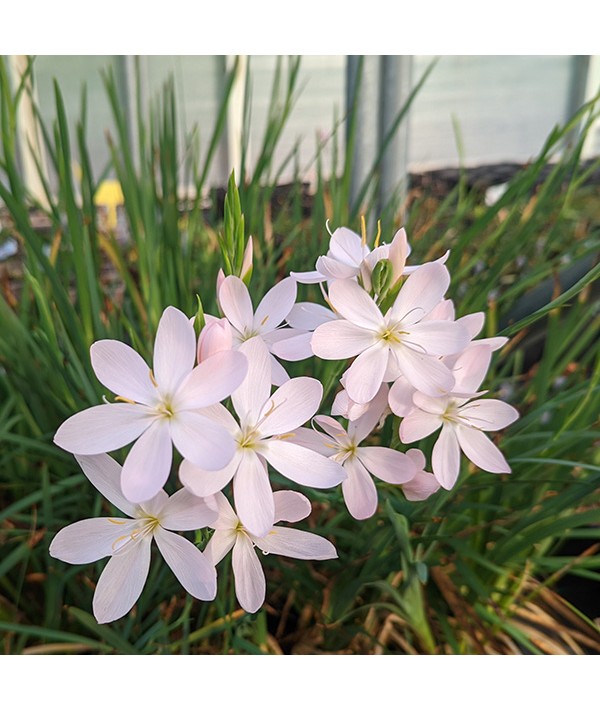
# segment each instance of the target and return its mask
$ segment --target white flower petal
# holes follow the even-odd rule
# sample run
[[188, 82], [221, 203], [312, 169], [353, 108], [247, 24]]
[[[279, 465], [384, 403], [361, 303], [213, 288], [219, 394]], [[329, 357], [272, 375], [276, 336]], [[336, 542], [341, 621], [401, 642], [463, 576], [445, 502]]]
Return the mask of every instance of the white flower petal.
[[402, 484], [408, 481], [414, 477], [416, 470], [414, 464], [411, 459], [404, 454], [395, 450], [386, 447], [376, 446], [371, 446], [367, 447], [360, 447], [357, 451], [357, 456], [361, 462], [371, 474], [386, 482], [393, 484]]
[[132, 545], [125, 547], [122, 551], [110, 558], [98, 581], [93, 599], [93, 610], [96, 620], [101, 624], [111, 622], [122, 617], [128, 613], [140, 596], [147, 578], [150, 564], [150, 555], [151, 536], [144, 536]]
[[157, 400], [157, 391], [150, 378], [150, 368], [137, 352], [126, 344], [119, 341], [106, 339], [96, 342], [90, 348], [92, 366], [99, 381], [112, 392], [122, 397], [148, 405], [154, 404]]
[[328, 280], [347, 280], [351, 279], [357, 275], [359, 271], [358, 266], [347, 265], [329, 256], [321, 256], [317, 259], [316, 266], [318, 271]]
[[216, 530], [207, 545], [204, 551], [205, 557], [214, 565], [218, 564], [227, 554], [233, 547], [237, 538], [237, 533], [232, 529], [224, 529], [220, 530]]
[[326, 539], [315, 534], [283, 527], [275, 526], [267, 536], [254, 539], [257, 546], [266, 553], [280, 555], [305, 560], [324, 560], [337, 558], [336, 548]]
[[423, 352], [433, 355], [448, 355], [462, 351], [469, 342], [468, 332], [456, 322], [446, 321], [424, 321], [410, 326], [408, 335], [403, 337], [406, 344], [414, 344], [419, 353], [423, 348]]
[[230, 395], [245, 379], [248, 369], [248, 363], [246, 358], [242, 353], [229, 350], [218, 353], [208, 358], [195, 367], [183, 381], [173, 398], [173, 408], [177, 411], [182, 409], [189, 410], [207, 407], [223, 400]]
[[411, 443], [425, 438], [437, 430], [442, 424], [442, 420], [439, 415], [427, 412], [418, 409], [414, 409], [406, 416], [405, 416], [401, 423], [399, 432], [401, 441], [405, 444]]
[[478, 312], [476, 313], [468, 314], [456, 320], [467, 330], [471, 341], [481, 332], [484, 325], [485, 317], [483, 312]]
[[242, 334], [251, 330], [253, 325], [253, 309], [251, 299], [247, 288], [241, 279], [235, 276], [228, 276], [224, 280], [219, 289], [218, 294], [219, 303], [224, 314], [233, 326]]
[[267, 292], [257, 307], [253, 322], [253, 329], [261, 333], [272, 331], [287, 317], [295, 302], [297, 293], [297, 283], [290, 277], [286, 277]]
[[384, 342], [380, 342], [362, 353], [356, 358], [346, 373], [345, 387], [349, 397], [355, 402], [361, 404], [370, 402], [376, 395], [381, 386], [389, 358], [389, 348]]
[[342, 484], [343, 497], [349, 512], [356, 520], [364, 520], [370, 518], [375, 512], [377, 508], [378, 498], [376, 487], [371, 477], [365, 468], [359, 460], [355, 458], [349, 458], [345, 463], [344, 468], [348, 477]]
[[459, 474], [460, 468], [460, 450], [454, 427], [445, 425], [442, 428], [440, 435], [433, 448], [432, 457], [432, 466], [434, 475], [444, 489], [451, 490], [455, 484]]
[[257, 535], [263, 535], [269, 531], [274, 523], [274, 499], [266, 467], [259, 457], [253, 452], [248, 452], [243, 456], [233, 482], [234, 501], [237, 514], [244, 527], [250, 532]]
[[270, 355], [264, 342], [258, 337], [253, 337], [242, 344], [239, 350], [248, 360], [248, 370], [247, 377], [232, 394], [232, 402], [241, 423], [254, 422], [258, 420], [259, 412], [271, 393], [271, 366]]
[[310, 449], [327, 457], [333, 455], [335, 451], [333, 447], [331, 439], [327, 436], [307, 427], [302, 427], [293, 431], [292, 435], [289, 439], [295, 444]]
[[326, 276], [318, 271], [294, 272], [290, 272], [290, 276], [294, 279], [299, 283], [308, 284], [320, 283], [326, 280]]
[[340, 360], [355, 356], [376, 344], [378, 340], [374, 331], [362, 328], [344, 320], [337, 320], [322, 324], [314, 331], [311, 341], [311, 347], [314, 354], [321, 358], [329, 360]]
[[208, 407], [199, 409], [197, 412], [204, 417], [222, 426], [234, 436], [239, 432], [239, 425], [231, 413], [222, 404], [218, 403]]
[[179, 470], [179, 477], [182, 484], [192, 492], [196, 497], [208, 497], [222, 490], [231, 480], [234, 476], [237, 470], [241, 460], [241, 455], [237, 452], [235, 452], [231, 461], [227, 466], [220, 470], [206, 470], [195, 465], [187, 459], [182, 460]]
[[217, 511], [203, 498], [196, 496], [190, 491], [186, 489], [181, 489], [169, 497], [162, 509], [159, 516], [160, 524], [164, 529], [175, 531], [184, 531], [197, 530], [215, 523], [218, 516]]
[[122, 466], [106, 453], [96, 455], [74, 455], [87, 478], [102, 495], [116, 507], [128, 516], [135, 517], [138, 512], [138, 507], [125, 498], [121, 489], [121, 474]]
[[182, 381], [190, 372], [194, 366], [197, 346], [194, 328], [185, 314], [174, 307], [170, 306], [164, 310], [159, 323], [155, 340], [153, 361], [155, 378], [163, 395], [173, 395]]
[[314, 378], [304, 377], [299, 377], [288, 381], [276, 390], [263, 406], [259, 415], [260, 425], [259, 429], [261, 437], [265, 437], [287, 433], [296, 429], [309, 420], [319, 408], [323, 392], [323, 388], [320, 382]]
[[518, 419], [519, 415], [518, 411], [510, 405], [502, 401], [494, 399], [487, 399], [485, 400], [478, 400], [467, 403], [460, 408], [460, 414], [461, 418], [465, 418], [475, 428], [486, 431], [496, 431], [502, 429]]
[[297, 333], [293, 336], [279, 341], [271, 346], [271, 352], [277, 357], [287, 361], [300, 361], [312, 357], [313, 353], [311, 344], [312, 336], [311, 332]]
[[433, 494], [438, 491], [441, 486], [433, 474], [421, 470], [417, 472], [414, 478], [402, 486], [405, 497], [410, 501], [423, 501]]
[[243, 609], [250, 613], [256, 612], [264, 602], [266, 591], [266, 583], [264, 573], [251, 541], [245, 533], [237, 536], [232, 555], [232, 564], [235, 580], [235, 586], [236, 596]]
[[86, 564], [114, 554], [118, 546], [118, 540], [124, 536], [128, 538], [139, 525], [136, 520], [121, 518], [92, 518], [73, 523], [60, 530], [53, 539], [50, 545], [49, 552], [51, 556], [58, 559], [71, 564]]
[[359, 417], [348, 424], [348, 434], [357, 444], [363, 441], [377, 426], [387, 408], [388, 402], [388, 386], [383, 383], [376, 395], [370, 402], [365, 412]]
[[395, 321], [401, 322], [407, 325], [417, 323], [435, 307], [442, 299], [450, 283], [450, 276], [448, 270], [443, 265], [436, 263], [429, 263], [421, 266], [409, 276], [400, 291], [392, 309], [391, 318]]
[[456, 428], [456, 433], [460, 447], [468, 459], [483, 470], [495, 473], [510, 473], [511, 469], [506, 460], [500, 451], [483, 432], [472, 428], [460, 426]]
[[394, 353], [402, 373], [409, 383], [418, 390], [433, 397], [439, 397], [451, 391], [454, 385], [454, 377], [448, 367], [435, 357], [421, 354], [405, 346], [395, 348]]
[[462, 393], [475, 393], [479, 388], [488, 370], [491, 359], [492, 349], [485, 345], [478, 345], [474, 343], [467, 348], [463, 353], [458, 356], [451, 367], [455, 380], [454, 391]]
[[345, 227], [339, 227], [332, 233], [329, 245], [329, 253], [333, 258], [346, 264], [358, 267], [369, 251], [367, 246], [363, 245], [361, 237], [351, 230]]
[[100, 405], [89, 408], [72, 416], [61, 425], [54, 436], [54, 443], [67, 451], [78, 454], [89, 455], [101, 454], [121, 448], [139, 437], [152, 423], [157, 418], [145, 406], [122, 403]]
[[271, 439], [264, 443], [264, 456], [273, 467], [283, 475], [302, 485], [318, 488], [329, 488], [339, 484], [347, 477], [341, 465], [317, 453], [286, 440]]
[[426, 464], [426, 460], [425, 456], [421, 450], [414, 448], [407, 451], [406, 454], [414, 463], [417, 471], [421, 471], [425, 469]]
[[168, 478], [170, 471], [172, 459], [172, 444], [167, 421], [162, 419], [156, 421], [135, 443], [124, 461], [121, 477], [121, 487], [124, 495], [128, 500], [138, 503], [148, 501], [161, 490]]
[[220, 470], [227, 466], [233, 457], [235, 447], [232, 435], [225, 428], [195, 411], [180, 411], [169, 421], [172, 440], [176, 448], [184, 457], [203, 469], [214, 470]]
[[376, 331], [384, 327], [385, 322], [380, 310], [368, 293], [352, 280], [343, 280], [332, 283], [329, 289], [329, 300], [337, 312], [347, 320], [359, 327]]
[[188, 540], [181, 536], [166, 530], [158, 526], [154, 532], [154, 538], [163, 557], [183, 587], [189, 594], [198, 599], [207, 601], [215, 599], [217, 587], [216, 572], [213, 564], [207, 559], [203, 553]]
[[[340, 442], [343, 440], [349, 441], [348, 434], [342, 425], [338, 421], [331, 417], [323, 415], [319, 415], [313, 418], [314, 422], [331, 438], [335, 441]], [[333, 452], [329, 451], [331, 455]]]
[[274, 386], [278, 387], [282, 385], [290, 379], [288, 374], [284, 367], [271, 355], [270, 357], [271, 371], [271, 381]]
[[392, 386], [389, 391], [388, 401], [391, 411], [398, 416], [405, 417], [409, 414], [414, 407], [413, 396], [416, 392], [414, 386], [402, 375]]
[[328, 308], [319, 304], [308, 302], [299, 302], [293, 306], [286, 319], [291, 328], [310, 331], [315, 330], [320, 324], [336, 320], [336, 315]]
[[288, 491], [278, 491], [273, 494], [275, 507], [275, 522], [284, 521], [292, 523], [299, 521], [309, 516], [312, 508], [310, 502], [307, 497], [298, 492]]
[[233, 509], [226, 496], [221, 492], [217, 492], [212, 498], [216, 504], [219, 515], [217, 521], [210, 526], [216, 530], [224, 530], [229, 529], [234, 530], [238, 530], [239, 519], [236, 513]]

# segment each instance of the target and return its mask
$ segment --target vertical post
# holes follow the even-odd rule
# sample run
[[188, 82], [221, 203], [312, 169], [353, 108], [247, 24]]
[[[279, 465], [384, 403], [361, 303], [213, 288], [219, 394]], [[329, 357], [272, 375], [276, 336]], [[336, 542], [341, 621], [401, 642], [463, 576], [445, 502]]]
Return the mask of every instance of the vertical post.
[[[386, 55], [381, 57], [380, 80], [380, 99], [379, 106], [380, 114], [379, 147], [382, 148], [394, 126], [394, 122], [409, 96], [412, 86], [412, 56], [392, 56]], [[379, 198], [379, 215], [383, 214], [392, 205], [396, 206], [404, 204], [408, 186], [408, 156], [409, 124], [408, 119], [404, 118], [393, 134], [386, 146], [381, 160]]]
[[[586, 81], [585, 92], [583, 100], [588, 101], [600, 96], [600, 55], [588, 56], [589, 61]], [[589, 130], [583, 147], [582, 154], [582, 159], [589, 159], [600, 155], [600, 117], [597, 116]], [[600, 101], [593, 107], [597, 115], [600, 110]]]
[[233, 169], [238, 184], [244, 181], [244, 176], [241, 176], [243, 124], [244, 118], [244, 104], [246, 88], [248, 61], [247, 55], [227, 55], [225, 61], [225, 71], [234, 71], [235, 75], [227, 108], [227, 177]]
[[[47, 182], [48, 178], [47, 168], [40, 129], [34, 110], [34, 101], [37, 101], [34, 84], [30, 75], [24, 80], [26, 85], [20, 97], [17, 118], [17, 138], [19, 155], [23, 180], [31, 197], [45, 209], [49, 207], [43, 185], [42, 179]], [[27, 70], [30, 61], [27, 55], [11, 55], [9, 63], [14, 88], [19, 86]], [[41, 178], [36, 165], [36, 158], [40, 168]]]
[[[361, 200], [360, 190], [372, 167], [378, 151], [377, 117], [379, 101], [379, 59], [375, 56], [348, 56], [346, 73], [347, 83], [346, 91], [347, 101], [347, 115], [353, 123], [353, 148], [349, 199], [351, 211], [361, 210], [362, 206], [357, 203]], [[376, 222], [376, 215], [371, 210], [368, 228], [372, 229]]]
[[134, 157], [135, 167], [139, 170], [140, 157], [134, 147], [138, 146], [139, 141], [137, 115], [137, 93], [140, 92], [141, 105], [144, 106], [147, 98], [146, 83], [146, 77], [142, 65], [142, 57], [133, 55], [116, 55], [115, 61], [118, 84], [124, 106], [128, 140]]

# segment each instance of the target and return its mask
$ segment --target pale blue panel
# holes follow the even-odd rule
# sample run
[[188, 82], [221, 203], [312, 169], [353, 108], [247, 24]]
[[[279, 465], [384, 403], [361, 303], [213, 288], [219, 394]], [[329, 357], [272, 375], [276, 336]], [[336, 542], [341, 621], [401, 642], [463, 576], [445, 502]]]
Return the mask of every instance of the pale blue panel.
[[[453, 115], [457, 120], [464, 143], [464, 163], [472, 165], [510, 161], [527, 161], [539, 151], [553, 126], [564, 121], [566, 117], [571, 65], [571, 56], [444, 56], [440, 60], [414, 103], [411, 117], [409, 161], [411, 170], [456, 165], [459, 161], [452, 121]], [[422, 73], [432, 57], [415, 57], [415, 79]]]
[[[332, 133], [336, 109], [338, 118], [342, 117], [345, 110], [345, 55], [310, 55], [302, 58], [298, 85], [301, 89], [276, 153], [276, 167], [280, 164], [292, 149], [296, 140], [301, 139], [299, 154], [302, 173], [305, 178], [311, 180], [315, 178], [315, 166], [313, 162], [317, 149], [317, 140], [322, 140]], [[250, 61], [252, 96], [250, 155], [255, 161], [262, 144], [276, 63], [276, 56], [251, 56]], [[330, 174], [332, 161], [331, 142], [322, 154], [324, 172]], [[292, 177], [293, 169], [291, 164], [281, 177], [284, 182]], [[339, 129], [340, 152], [344, 150], [344, 127]], [[287, 64], [284, 58], [283, 67]]]

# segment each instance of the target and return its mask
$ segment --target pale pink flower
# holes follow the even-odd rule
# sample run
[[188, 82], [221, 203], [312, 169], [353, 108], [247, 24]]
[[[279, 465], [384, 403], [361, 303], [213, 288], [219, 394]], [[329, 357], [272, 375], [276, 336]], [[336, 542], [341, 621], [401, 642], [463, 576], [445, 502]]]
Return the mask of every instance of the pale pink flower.
[[424, 454], [418, 449], [410, 449], [405, 453], [412, 461], [416, 469], [416, 474], [412, 479], [402, 485], [402, 489], [405, 496], [409, 501], [423, 501], [439, 490], [440, 484], [432, 473], [425, 471], [426, 462]]
[[240, 423], [223, 407], [218, 406], [205, 410], [204, 414], [224, 426], [235, 442], [235, 453], [230, 463], [220, 471], [207, 471], [186, 460], [182, 463], [179, 473], [182, 483], [198, 496], [207, 496], [219, 491], [232, 480], [236, 508], [245, 528], [257, 535], [264, 535], [273, 526], [274, 500], [267, 470], [267, 462], [284, 476], [299, 484], [316, 488], [328, 488], [338, 485], [346, 476], [340, 465], [319, 454], [296, 443], [292, 433], [315, 414], [320, 404], [323, 390], [320, 382], [313, 378], [301, 377], [288, 380], [271, 395], [269, 355], [261, 339], [253, 338], [239, 348], [248, 357], [249, 369], [247, 380], [232, 394], [232, 402]]
[[232, 459], [235, 444], [226, 430], [197, 411], [223, 400], [243, 381], [247, 371], [246, 359], [242, 354], [231, 352], [220, 353], [194, 367], [196, 356], [196, 339], [193, 326], [184, 314], [173, 307], [168, 307], [162, 315], [156, 335], [152, 370], [130, 346], [115, 340], [104, 340], [94, 343], [91, 348], [92, 367], [101, 383], [117, 395], [122, 402], [95, 406], [74, 415], [61, 425], [53, 438], [56, 444], [69, 452], [86, 455], [98, 454], [118, 449], [136, 440], [124, 462], [121, 486], [124, 494], [130, 501], [138, 502], [150, 499], [161, 489], [168, 477], [171, 468], [173, 444], [184, 457], [207, 469], [221, 469]]
[[400, 437], [403, 443], [411, 443], [428, 436], [441, 427], [441, 433], [434, 446], [432, 456], [433, 473], [444, 488], [451, 489], [457, 480], [460, 467], [460, 450], [477, 466], [487, 471], [508, 474], [511, 470], [503, 455], [483, 432], [496, 431], [509, 425], [519, 417], [517, 409], [497, 399], [475, 399], [480, 393], [476, 392], [486, 373], [490, 356], [489, 345], [469, 347], [457, 360], [454, 369], [456, 376], [455, 391], [441, 397], [433, 398], [418, 392], [413, 395], [414, 408], [403, 420], [400, 426]]
[[411, 457], [390, 448], [379, 446], [361, 446], [361, 442], [369, 435], [378, 424], [387, 406], [387, 390], [382, 387], [365, 413], [355, 421], [349, 423], [347, 432], [334, 418], [326, 416], [316, 416], [313, 421], [323, 429], [324, 433], [304, 428], [297, 431], [297, 440], [307, 446], [311, 447], [341, 464], [348, 477], [342, 484], [344, 500], [351, 515], [360, 520], [369, 518], [375, 513], [378, 501], [377, 490], [371, 475], [391, 484], [404, 484], [414, 478], [417, 471]]
[[[340, 227], [331, 234], [327, 255], [318, 257], [315, 271], [303, 272], [292, 272], [291, 276], [300, 283], [308, 284], [343, 279], [352, 279], [360, 277], [366, 290], [371, 291], [371, 274], [377, 262], [386, 259], [390, 261], [392, 270], [392, 284], [396, 283], [401, 276], [410, 274], [422, 265], [406, 266], [406, 258], [411, 252], [404, 228], [398, 230], [390, 244], [382, 244], [371, 251], [366, 242], [356, 233], [345, 227]], [[436, 262], [443, 264], [448, 260], [449, 251]]]
[[[234, 349], [252, 338], [260, 338], [271, 352], [274, 344], [283, 339], [298, 335], [293, 329], [280, 328], [293, 307], [297, 292], [297, 286], [294, 280], [288, 276], [266, 293], [255, 312], [248, 289], [242, 280], [234, 276], [227, 276], [218, 287], [218, 298], [221, 309], [233, 328]], [[289, 377], [285, 370], [274, 357], [270, 355], [271, 375], [271, 382], [276, 385], [282, 385]]]
[[340, 227], [335, 230], [331, 236], [327, 255], [318, 257], [316, 264], [316, 270], [311, 272], [292, 272], [291, 276], [298, 282], [307, 284], [318, 283], [328, 280], [347, 279], [358, 276], [362, 262], [369, 253], [370, 249], [358, 234], [345, 227]]
[[[326, 539], [313, 533], [273, 525], [263, 537], [256, 536], [246, 529], [223, 494], [218, 492], [215, 496], [219, 511], [219, 517], [215, 523], [210, 525], [216, 530], [204, 551], [206, 555], [216, 566], [232, 549], [232, 564], [234, 576], [236, 596], [243, 609], [250, 613], [256, 612], [264, 602], [266, 591], [265, 576], [255, 547], [265, 554], [275, 554], [303, 560], [324, 560], [337, 558], [336, 548]], [[274, 522], [296, 522], [305, 518], [310, 514], [311, 506], [307, 498], [300, 493], [289, 491], [279, 491], [274, 493]]]
[[[465, 328], [471, 341], [466, 347], [464, 351], [449, 355], [441, 358], [441, 362], [451, 370], [456, 381], [458, 374], [455, 369], [457, 360], [469, 349], [487, 346], [490, 351], [474, 351], [479, 354], [478, 372], [480, 372], [483, 362], [489, 363], [491, 353], [504, 346], [508, 339], [504, 337], [496, 337], [474, 340], [484, 326], [484, 315], [481, 311], [458, 318], [456, 322]], [[413, 396], [417, 389], [402, 375], [396, 373], [395, 381], [390, 389], [389, 398], [389, 405], [393, 413], [401, 417], [408, 415], [414, 407]], [[452, 300], [443, 300], [422, 321], [443, 320], [454, 321], [455, 314]], [[459, 390], [455, 382], [453, 390], [457, 394]], [[466, 394], [470, 395], [474, 393], [470, 390], [465, 390]], [[485, 372], [480, 377], [483, 379]]]
[[132, 504], [123, 495], [120, 488], [121, 466], [107, 454], [76, 457], [87, 477], [103, 496], [130, 518], [118, 518], [110, 517], [86, 519], [70, 525], [58, 532], [50, 544], [50, 555], [67, 563], [86, 564], [111, 556], [98, 581], [93, 599], [93, 612], [99, 624], [111, 622], [127, 614], [139, 598], [148, 575], [151, 555], [151, 541], [155, 541], [163, 557], [181, 584], [189, 594], [201, 600], [213, 600], [216, 594], [216, 571], [209, 559], [188, 540], [172, 531], [190, 531], [213, 525], [217, 517], [216, 502], [203, 500], [182, 489], [170, 497], [163, 491], [159, 491], [152, 499], [141, 504]]
[[366, 403], [374, 397], [390, 368], [396, 368], [417, 389], [429, 395], [436, 396], [449, 391], [454, 383], [452, 372], [436, 357], [461, 351], [468, 343], [468, 332], [458, 323], [447, 321], [427, 321], [423, 318], [440, 302], [449, 284], [450, 277], [446, 268], [439, 264], [426, 264], [408, 277], [391, 308], [383, 315], [374, 300], [357, 284], [350, 280], [334, 281], [329, 288], [329, 301], [342, 318], [319, 326], [312, 336], [312, 351], [321, 358], [335, 360], [358, 356], [346, 373], [346, 389], [350, 398], [356, 403]]
[[198, 340], [197, 358], [199, 363], [203, 362], [213, 355], [220, 352], [232, 350], [233, 346], [233, 332], [229, 321], [225, 318], [220, 319], [207, 314], [205, 317], [205, 325], [200, 333]]

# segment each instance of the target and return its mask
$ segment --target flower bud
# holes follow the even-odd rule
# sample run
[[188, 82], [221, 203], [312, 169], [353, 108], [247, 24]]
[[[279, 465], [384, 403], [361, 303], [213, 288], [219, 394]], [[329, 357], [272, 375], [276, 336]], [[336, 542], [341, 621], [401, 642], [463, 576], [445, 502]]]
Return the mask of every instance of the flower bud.
[[382, 259], [376, 263], [371, 276], [372, 287], [375, 294], [382, 295], [386, 293], [391, 284], [393, 276], [393, 264], [387, 259]]
[[206, 316], [207, 321], [205, 326], [201, 332], [198, 341], [198, 363], [201, 363], [211, 356], [219, 352], [232, 349], [233, 342], [231, 326], [226, 318], [218, 319], [210, 316]]

